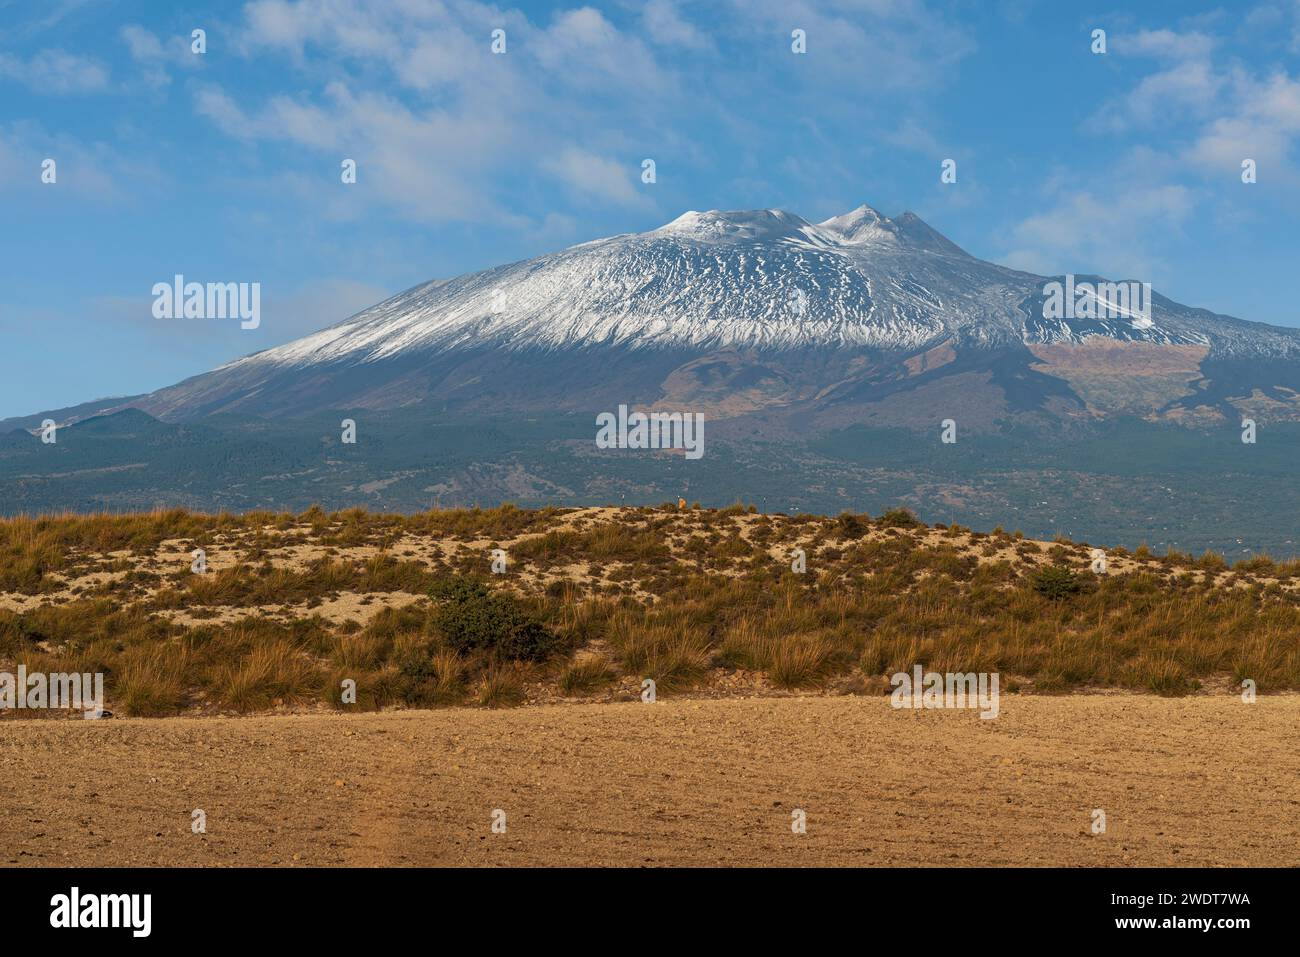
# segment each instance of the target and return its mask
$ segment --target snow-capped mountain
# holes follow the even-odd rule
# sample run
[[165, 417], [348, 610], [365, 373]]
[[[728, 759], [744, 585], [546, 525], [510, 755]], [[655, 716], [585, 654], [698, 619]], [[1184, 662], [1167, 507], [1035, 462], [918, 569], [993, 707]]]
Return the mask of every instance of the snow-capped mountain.
[[[910, 212], [890, 220], [866, 205], [815, 225], [784, 210], [687, 212], [658, 229], [583, 243], [553, 254], [418, 286], [312, 335], [235, 361], [130, 403], [163, 418], [185, 419], [220, 411], [293, 414], [340, 408], [433, 407], [603, 409], [622, 402], [702, 408], [719, 418], [780, 412], [810, 425], [854, 422], [870, 407], [904, 424], [960, 404], [975, 418], [989, 423], [1014, 413], [1091, 416], [1125, 413], [1189, 420], [1236, 414], [1253, 402], [1269, 414], [1291, 417], [1300, 406], [1300, 333], [1192, 309], [1153, 294], [1140, 318], [1130, 310], [1053, 311], [1048, 301], [1052, 281], [1073, 290], [1099, 277], [1039, 277], [973, 258]], [[1093, 301], [1111, 305], [1100, 289]]]

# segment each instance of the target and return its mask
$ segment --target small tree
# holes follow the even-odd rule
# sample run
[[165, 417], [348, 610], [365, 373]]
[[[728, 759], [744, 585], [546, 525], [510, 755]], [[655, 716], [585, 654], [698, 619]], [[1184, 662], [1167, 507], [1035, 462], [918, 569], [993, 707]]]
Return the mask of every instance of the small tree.
[[896, 528], [915, 528], [923, 525], [909, 509], [900, 507], [888, 510], [881, 517], [879, 521], [882, 526]]
[[490, 591], [483, 583], [459, 578], [439, 582], [430, 592], [431, 597], [444, 603], [435, 611], [435, 623], [451, 648], [462, 655], [476, 651], [494, 652], [509, 660], [542, 660], [550, 655], [559, 644], [559, 639], [538, 619], [529, 613], [516, 598], [507, 593]]
[[848, 511], [844, 511], [836, 518], [836, 529], [840, 538], [847, 539], [857, 539], [863, 537], [867, 532], [867, 527], [862, 518]]
[[1037, 570], [1032, 577], [1032, 586], [1037, 592], [1050, 600], [1057, 601], [1063, 600], [1079, 592], [1083, 586], [1079, 575], [1064, 565], [1050, 565]]

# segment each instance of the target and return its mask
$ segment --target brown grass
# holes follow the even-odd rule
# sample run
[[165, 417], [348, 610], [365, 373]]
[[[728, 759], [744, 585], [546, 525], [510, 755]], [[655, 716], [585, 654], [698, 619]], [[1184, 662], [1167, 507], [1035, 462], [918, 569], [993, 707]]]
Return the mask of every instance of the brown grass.
[[583, 695], [606, 686], [615, 680], [616, 674], [608, 661], [602, 655], [586, 652], [578, 655], [562, 669], [558, 681], [560, 691], [569, 696]]
[[[1046, 693], [1103, 686], [1171, 696], [1254, 681], [1261, 692], [1300, 690], [1300, 564], [1258, 556], [1229, 567], [1221, 556], [1110, 549], [1115, 573], [1099, 577], [1090, 571], [1090, 547], [1069, 540], [1038, 544], [999, 529], [987, 535], [949, 527], [929, 529], [899, 509], [879, 518], [758, 515], [747, 509], [523, 510], [508, 506], [403, 516], [350, 511], [205, 516], [176, 510], [130, 515], [64, 516], [0, 520], [0, 599], [22, 596], [22, 602], [0, 610], [0, 667], [105, 672], [110, 706], [144, 716], [219, 709], [242, 713], [323, 700], [336, 707], [441, 706], [469, 701], [492, 707], [545, 697], [600, 694], [618, 678], [653, 679], [664, 694], [690, 691], [735, 668], [759, 673], [775, 688], [875, 687], [878, 676], [912, 669], [1003, 672], [1005, 685]], [[531, 673], [484, 647], [458, 655], [442, 633], [437, 601], [422, 597], [399, 609], [382, 605], [386, 594], [425, 596], [452, 577], [470, 576], [509, 596], [553, 634], [556, 663]], [[220, 558], [214, 571], [197, 576], [175, 558], [197, 546]], [[509, 575], [487, 575], [486, 542], [508, 549]], [[355, 601], [353, 618], [321, 618], [316, 609], [341, 597]], [[807, 552], [807, 574], [792, 573], [789, 556], [796, 546]], [[93, 572], [110, 576], [72, 591], [66, 581]], [[314, 548], [303, 562], [282, 557], [287, 545]], [[357, 683], [356, 705], [339, 700], [344, 680]], [[612, 660], [582, 648], [607, 648]]]

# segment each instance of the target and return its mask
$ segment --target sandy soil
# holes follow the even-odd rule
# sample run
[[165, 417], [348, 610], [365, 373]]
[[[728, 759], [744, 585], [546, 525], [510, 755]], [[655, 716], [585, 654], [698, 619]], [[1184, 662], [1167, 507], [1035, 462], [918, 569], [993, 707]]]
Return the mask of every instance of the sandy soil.
[[[326, 546], [300, 537], [314, 534], [310, 525], [237, 530], [219, 536], [219, 542], [204, 548], [209, 571], [224, 571], [245, 562], [270, 561], [273, 567], [302, 572], [320, 558], [360, 564], [378, 555], [427, 563], [470, 559], [488, 567], [490, 549], [499, 546], [509, 553], [516, 545], [552, 531], [588, 530], [609, 522], [641, 527], [669, 516], [682, 524], [661, 533], [681, 566], [700, 570], [702, 562], [680, 550], [693, 535], [714, 530], [698, 525], [702, 512], [648, 512], [611, 506], [577, 508], [560, 512], [545, 531], [534, 530], [497, 538], [437, 538], [403, 533], [383, 548], [374, 544]], [[49, 578], [59, 586], [37, 595], [0, 591], [0, 608], [25, 614], [41, 606], [98, 596], [100, 587], [128, 576], [128, 571], [89, 570], [98, 564], [133, 563], [135, 570], [165, 576], [115, 599], [129, 604], [147, 600], [177, 583], [171, 577], [189, 572], [193, 542], [169, 538], [148, 555], [138, 556], [128, 551], [76, 556], [90, 563], [66, 574], [50, 573]], [[376, 600], [363, 606], [351, 592], [342, 592], [343, 600], [332, 600], [327, 608], [303, 605], [203, 606], [200, 616], [185, 608], [157, 612], [182, 624], [224, 623], [255, 613], [287, 620], [318, 612], [335, 623], [346, 618], [364, 622], [385, 607], [396, 607], [415, 599], [375, 592]], [[1054, 541], [975, 538], [968, 532], [919, 527], [905, 533], [923, 547], [952, 549], [983, 564], [994, 562], [1050, 564]], [[506, 584], [524, 591], [538, 590], [557, 580], [602, 584], [621, 579], [616, 573], [635, 564], [621, 561], [581, 562], [541, 569], [526, 559], [514, 565]], [[809, 563], [816, 565], [818, 547], [842, 548], [843, 541], [816, 543], [821, 524], [785, 526], [773, 541], [760, 546], [776, 563], [788, 564], [793, 547], [807, 548]], [[1146, 571], [1165, 578], [1173, 572], [1155, 558], [1139, 560], [1127, 555], [1108, 555], [1110, 574]], [[724, 528], [734, 527], [739, 537], [754, 545], [753, 528], [765, 517], [757, 514], [729, 515]], [[872, 527], [859, 540], [866, 544], [905, 534], [896, 529]], [[1300, 582], [1255, 575], [1260, 584], [1300, 590]], [[1074, 564], [1085, 568], [1091, 561], [1091, 549], [1074, 545]], [[1251, 583], [1224, 573], [1215, 575], [1216, 581], [1245, 589]], [[745, 558], [717, 570], [732, 577], [742, 575]], [[634, 580], [631, 595], [652, 599], [653, 593]], [[1198, 569], [1180, 569], [1193, 581], [1203, 581], [1207, 573]], [[249, 556], [255, 544], [258, 557]]]
[[[972, 711], [895, 711], [877, 697], [741, 699], [372, 714], [221, 719], [9, 721], [0, 725], [0, 863], [15, 865], [917, 865], [1300, 865], [1300, 696], [1263, 698], [1249, 706], [1230, 696], [1175, 699], [1112, 694], [1068, 697], [1003, 697], [1000, 717], [984, 722]], [[207, 833], [191, 832], [192, 810], [206, 811]], [[806, 811], [807, 833], [791, 832], [794, 810]], [[1106, 833], [1090, 833], [1096, 808], [1106, 812]], [[495, 809], [505, 811], [505, 834], [491, 831]]]

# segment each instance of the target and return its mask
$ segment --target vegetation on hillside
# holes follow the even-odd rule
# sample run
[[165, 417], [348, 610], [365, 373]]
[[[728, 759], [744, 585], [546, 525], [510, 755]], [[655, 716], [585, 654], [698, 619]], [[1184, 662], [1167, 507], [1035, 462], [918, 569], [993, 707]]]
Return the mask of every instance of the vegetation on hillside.
[[[1112, 687], [1174, 695], [1251, 679], [1261, 692], [1300, 688], [1300, 564], [1257, 557], [1229, 567], [1220, 555], [1107, 551], [1110, 574], [1094, 574], [1095, 546], [1063, 540], [1038, 544], [1013, 533], [924, 525], [902, 509], [880, 517], [758, 514], [751, 507], [528, 511], [508, 506], [401, 516], [360, 511], [208, 516], [176, 510], [133, 515], [67, 516], [0, 520], [0, 670], [104, 672], [111, 708], [137, 716], [220, 710], [244, 712], [325, 702], [336, 707], [507, 705], [550, 697], [633, 697], [646, 677], [667, 695], [714, 688], [722, 675], [761, 675], [762, 688], [874, 693], [888, 689], [884, 676], [922, 664], [927, 670], [1001, 673], [1003, 691], [1059, 692], [1086, 687]], [[192, 550], [206, 549], [211, 571], [191, 572]], [[504, 574], [491, 574], [491, 555], [498, 547], [507, 558]]]

